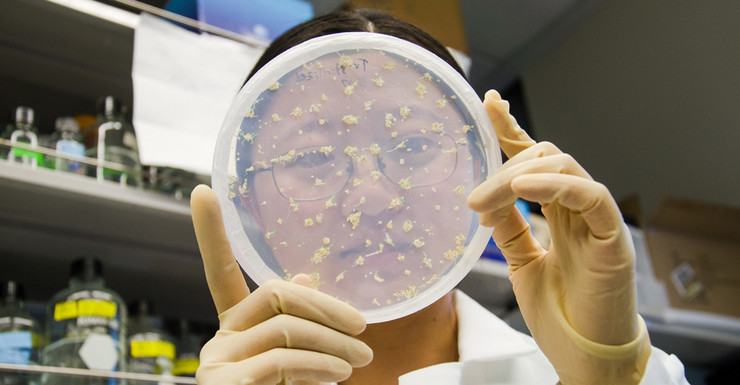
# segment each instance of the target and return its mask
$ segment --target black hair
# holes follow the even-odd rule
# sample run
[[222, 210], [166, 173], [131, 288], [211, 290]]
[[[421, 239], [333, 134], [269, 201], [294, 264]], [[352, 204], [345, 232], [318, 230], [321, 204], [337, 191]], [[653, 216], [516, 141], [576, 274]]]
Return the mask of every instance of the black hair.
[[373, 9], [354, 9], [352, 10], [340, 10], [311, 19], [290, 29], [276, 39], [270, 44], [256, 63], [246, 80], [250, 79], [258, 70], [281, 53], [294, 46], [316, 37], [345, 32], [373, 32], [392, 36], [403, 39], [418, 45], [430, 51], [440, 57], [464, 77], [464, 72], [448, 50], [440, 42], [418, 27], [409, 23], [400, 20], [387, 13]]

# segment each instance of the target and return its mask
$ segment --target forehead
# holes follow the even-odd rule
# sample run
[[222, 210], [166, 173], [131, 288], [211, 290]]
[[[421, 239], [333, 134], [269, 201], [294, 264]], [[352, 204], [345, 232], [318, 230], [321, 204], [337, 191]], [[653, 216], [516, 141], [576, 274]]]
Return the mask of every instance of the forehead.
[[[402, 92], [406, 94], [416, 94], [420, 99], [434, 97], [438, 97], [442, 95], [435, 83], [441, 83], [422, 64], [387, 52], [364, 49], [365, 50], [343, 51], [327, 54], [306, 63], [287, 74], [281, 80], [289, 91], [293, 90], [327, 92], [348, 97], [364, 94], [371, 95], [391, 92]], [[346, 88], [354, 85], [353, 89]]]
[[432, 73], [423, 64], [386, 52], [366, 49], [334, 52], [313, 59], [291, 69], [261, 91], [244, 118], [239, 134], [254, 139], [259, 145], [278, 148], [287, 139], [299, 135], [309, 134], [303, 140], [320, 136], [324, 140], [331, 136], [333, 141], [350, 142], [360, 136], [370, 137], [373, 142], [409, 133], [464, 133], [467, 120], [460, 101], [438, 74]]
[[352, 112], [355, 107], [370, 111], [373, 105], [411, 103], [419, 105], [435, 106], [454, 96], [438, 76], [430, 72], [420, 63], [382, 51], [365, 50], [359, 50], [332, 52], [306, 62], [287, 72], [263, 91], [252, 106], [255, 112], [272, 112], [277, 113], [284, 111], [294, 112], [295, 107], [302, 107], [311, 112], [319, 112], [323, 110]]

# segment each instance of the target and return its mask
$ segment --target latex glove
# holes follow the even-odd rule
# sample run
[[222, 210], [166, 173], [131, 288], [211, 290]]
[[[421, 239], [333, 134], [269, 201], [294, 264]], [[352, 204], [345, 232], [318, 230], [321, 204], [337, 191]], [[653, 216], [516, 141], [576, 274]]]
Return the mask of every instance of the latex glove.
[[[509, 114], [509, 105], [493, 90], [486, 94], [484, 105], [492, 121], [500, 146], [509, 159], [496, 173], [472, 192], [468, 200], [469, 207], [480, 213], [480, 224], [494, 227], [493, 237], [509, 264], [509, 275], [523, 317], [538, 345], [554, 366], [563, 384], [639, 384], [645, 369], [651, 350], [644, 323], [637, 313], [634, 274], [634, 247], [617, 205], [605, 186], [594, 181], [574, 159], [550, 143], [535, 143], [518, 125], [514, 117]], [[517, 198], [540, 203], [550, 231], [551, 244], [548, 250], [542, 248], [530, 233], [529, 225], [514, 206]]]
[[192, 218], [204, 266], [209, 289], [219, 315], [220, 327], [216, 334], [201, 350], [200, 365], [196, 375], [198, 384], [205, 385], [211, 384], [270, 385], [285, 382], [300, 383], [335, 382], [344, 380], [350, 376], [352, 368], [366, 365], [372, 360], [372, 352], [367, 345], [353, 337], [364, 330], [366, 322], [359, 312], [350, 306], [311, 287], [307, 275], [298, 275], [293, 283], [277, 280], [268, 282], [250, 294], [241, 270], [234, 257], [224, 230], [220, 207], [214, 192], [205, 185], [195, 187], [191, 197]]

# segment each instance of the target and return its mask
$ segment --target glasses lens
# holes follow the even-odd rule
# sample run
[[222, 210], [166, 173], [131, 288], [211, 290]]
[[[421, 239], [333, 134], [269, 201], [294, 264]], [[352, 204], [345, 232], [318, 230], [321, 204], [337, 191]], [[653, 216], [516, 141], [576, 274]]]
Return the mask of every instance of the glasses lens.
[[420, 134], [400, 137], [385, 144], [379, 156], [382, 170], [386, 176], [405, 189], [436, 184], [445, 180], [454, 172], [457, 162], [457, 150], [455, 141], [449, 135], [431, 134]]
[[349, 162], [343, 155], [334, 156], [334, 148], [330, 146], [317, 146], [295, 150], [285, 154], [273, 160], [273, 174], [275, 182], [281, 194], [289, 198], [297, 200], [307, 200], [320, 199], [331, 195], [342, 189], [349, 177]]

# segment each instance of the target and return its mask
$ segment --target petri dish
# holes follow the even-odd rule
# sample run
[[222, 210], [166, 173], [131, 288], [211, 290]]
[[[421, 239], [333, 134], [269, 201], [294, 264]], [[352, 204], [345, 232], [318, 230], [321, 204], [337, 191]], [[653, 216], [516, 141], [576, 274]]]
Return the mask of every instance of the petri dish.
[[461, 75], [435, 54], [405, 40], [377, 33], [347, 32], [314, 38], [285, 51], [258, 71], [241, 89], [228, 112], [218, 136], [211, 181], [222, 208], [226, 230], [234, 255], [245, 272], [259, 285], [271, 279], [288, 279], [302, 272], [310, 276], [317, 289], [357, 307], [370, 324], [400, 318], [430, 305], [456, 286], [478, 260], [490, 237], [491, 229], [479, 226], [477, 214], [466, 206], [467, 195], [502, 163], [491, 123], [478, 96]]

